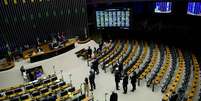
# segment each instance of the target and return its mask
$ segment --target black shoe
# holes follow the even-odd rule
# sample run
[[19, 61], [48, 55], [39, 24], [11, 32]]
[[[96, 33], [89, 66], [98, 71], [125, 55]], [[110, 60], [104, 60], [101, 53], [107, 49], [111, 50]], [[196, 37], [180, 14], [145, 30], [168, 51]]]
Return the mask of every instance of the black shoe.
[[119, 90], [121, 89], [116, 89]]
[[134, 92], [134, 90], [131, 90], [131, 92]]

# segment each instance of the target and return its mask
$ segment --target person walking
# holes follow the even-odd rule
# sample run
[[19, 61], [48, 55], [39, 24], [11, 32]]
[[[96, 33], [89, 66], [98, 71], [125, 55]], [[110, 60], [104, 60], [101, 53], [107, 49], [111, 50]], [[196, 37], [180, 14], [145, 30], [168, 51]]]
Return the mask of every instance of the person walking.
[[88, 52], [89, 59], [90, 57], [91, 59], [92, 54], [92, 50], [89, 45], [87, 52]]
[[116, 90], [119, 90], [119, 83], [121, 79], [121, 76], [119, 70], [118, 72], [118, 68], [116, 68], [115, 74], [115, 78]]
[[137, 89], [136, 88], [137, 77], [136, 72], [133, 72], [132, 76], [130, 78], [131, 80], [132, 90], [131, 89], [132, 92]]
[[25, 72], [25, 69], [23, 65], [20, 67], [21, 74], [23, 77], [23, 73]]
[[95, 80], [95, 75], [94, 71], [90, 71], [89, 80], [91, 88], [91, 91], [93, 91], [93, 89], [96, 89]]
[[86, 76], [84, 83], [84, 92], [86, 96], [89, 96], [89, 85], [88, 78]]
[[99, 74], [98, 61], [96, 58], [95, 60], [92, 64], [92, 67], [91, 68], [97, 73], [95, 74]]
[[118, 94], [113, 91], [111, 95], [110, 96], [110, 101], [118, 101]]
[[119, 71], [122, 77], [123, 69], [123, 63], [119, 63]]
[[128, 77], [127, 73], [124, 74], [123, 83], [123, 88], [124, 92], [122, 93], [126, 94], [127, 92], [128, 79]]

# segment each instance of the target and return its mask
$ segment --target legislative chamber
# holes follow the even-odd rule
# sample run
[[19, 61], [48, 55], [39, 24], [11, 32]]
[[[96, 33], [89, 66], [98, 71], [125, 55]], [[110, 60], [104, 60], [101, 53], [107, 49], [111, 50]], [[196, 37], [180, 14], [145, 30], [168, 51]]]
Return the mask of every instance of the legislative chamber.
[[200, 35], [201, 9], [201, 2], [193, 0], [172, 0], [169, 1], [163, 0], [77, 0], [0, 0], [0, 6], [1, 10], [0, 17], [0, 101], [201, 101], [201, 69], [200, 65], [201, 61]]

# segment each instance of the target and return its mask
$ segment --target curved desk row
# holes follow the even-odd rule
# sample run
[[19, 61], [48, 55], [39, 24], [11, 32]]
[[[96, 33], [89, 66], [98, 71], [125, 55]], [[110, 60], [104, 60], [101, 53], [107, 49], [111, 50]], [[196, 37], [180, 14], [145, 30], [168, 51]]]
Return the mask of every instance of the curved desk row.
[[70, 50], [75, 48], [75, 44], [74, 46], [75, 41], [72, 41], [65, 43], [64, 47], [55, 49], [53, 50], [51, 50], [47, 52], [39, 54], [34, 55], [30, 57], [30, 61], [31, 63], [43, 60], [56, 56], [66, 52]]
[[0, 71], [3, 71], [13, 68], [15, 65], [13, 61], [6, 61], [6, 60], [0, 63]]

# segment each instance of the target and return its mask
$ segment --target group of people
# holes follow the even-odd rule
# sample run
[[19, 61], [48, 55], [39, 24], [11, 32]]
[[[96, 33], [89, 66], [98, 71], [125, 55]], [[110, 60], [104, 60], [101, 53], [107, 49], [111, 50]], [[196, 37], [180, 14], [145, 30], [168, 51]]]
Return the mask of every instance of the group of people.
[[42, 76], [43, 75], [43, 71], [40, 69], [35, 69], [31, 71], [31, 72], [24, 68], [24, 66], [21, 66], [20, 68], [21, 74], [25, 82], [33, 81]]
[[[95, 78], [96, 73], [98, 75], [99, 74], [98, 61], [99, 60], [95, 59], [94, 60], [92, 63], [91, 68], [89, 72], [89, 77], [85, 77], [84, 81], [83, 85], [84, 83], [84, 91], [87, 97], [88, 95], [89, 97], [89, 91], [92, 91], [96, 89]], [[87, 50], [87, 58], [89, 58], [87, 59], [92, 58], [92, 50], [90, 46], [89, 46]], [[94, 48], [94, 51], [96, 51], [96, 48]], [[90, 84], [90, 88], [89, 86]]]
[[54, 49], [59, 47], [63, 47], [63, 42], [66, 40], [64, 36], [64, 35], [63, 31], [62, 33], [57, 33], [57, 35], [52, 38], [50, 44], [49, 42], [49, 47], [50, 49]]
[[[123, 63], [117, 63], [112, 70], [112, 74], [113, 72], [115, 76], [116, 90], [120, 90], [119, 85], [120, 81], [123, 80], [123, 83], [122, 84], [124, 92], [122, 93], [126, 94], [127, 92], [127, 88], [129, 80], [129, 78], [128, 74], [123, 71]], [[87, 76], [84, 81], [84, 91], [87, 96], [89, 95], [89, 91], [91, 90], [92, 92], [95, 88], [96, 89], [95, 79], [95, 75], [98, 74], [99, 74], [99, 70], [98, 66], [99, 64], [97, 59], [93, 59], [95, 60], [92, 62], [90, 73], [88, 78]], [[136, 90], [137, 75], [136, 72], [132, 72], [134, 73], [130, 76], [130, 81], [132, 85], [132, 87], [133, 87], [131, 91], [132, 91], [132, 92]], [[110, 97], [110, 101], [117, 101], [118, 97], [117, 93], [116, 93], [113, 91]], [[88, 58], [91, 58], [92, 52], [92, 51], [91, 47], [88, 47]], [[100, 44], [99, 48], [97, 49], [100, 50], [101, 50], [103, 46], [103, 44]], [[90, 88], [89, 86], [90, 84]]]
[[[96, 89], [95, 78], [95, 73], [92, 69], [89, 73], [90, 73], [89, 76], [90, 77], [85, 77], [84, 84], [84, 91], [87, 97], [88, 95], [89, 97], [89, 90], [92, 91]], [[89, 87], [90, 84], [90, 89]]]
[[[114, 75], [115, 75], [115, 78], [116, 90], [121, 90], [119, 88], [119, 84], [122, 79], [123, 79], [122, 85], [123, 87], [124, 92], [122, 93], [126, 94], [127, 93], [127, 89], [129, 77], [127, 73], [123, 73], [123, 64], [119, 64], [119, 67], [116, 67]], [[130, 80], [132, 87], [132, 91], [131, 89], [132, 92], [136, 90], [137, 75], [136, 72], [132, 72], [134, 73], [130, 76]]]

